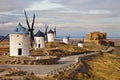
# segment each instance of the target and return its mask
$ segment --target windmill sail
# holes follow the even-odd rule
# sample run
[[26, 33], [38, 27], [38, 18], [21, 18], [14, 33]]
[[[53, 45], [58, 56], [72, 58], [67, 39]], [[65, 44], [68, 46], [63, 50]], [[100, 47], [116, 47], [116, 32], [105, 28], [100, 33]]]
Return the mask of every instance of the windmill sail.
[[70, 38], [70, 34], [69, 33], [68, 40]]
[[33, 20], [31, 30], [31, 37], [33, 41], [34, 39], [34, 31], [33, 33], [34, 30], [33, 26], [34, 27], [35, 18], [35, 14], [34, 13]]
[[47, 42], [47, 35], [48, 25], [45, 24], [45, 39]]
[[30, 30], [30, 26], [29, 23], [26, 12], [24, 9], [25, 18], [26, 16], [26, 21], [28, 26], [28, 30]]
[[35, 13], [33, 16], [32, 28], [30, 29], [34, 29], [33, 26], [34, 28], [35, 17]]
[[6, 39], [7, 37], [8, 39], [9, 34], [7, 34], [4, 38], [0, 40], [0, 43]]
[[30, 33], [30, 35], [31, 47], [33, 47], [34, 35], [34, 31], [33, 33], [34, 29], [34, 25], [35, 19], [35, 14], [33, 15], [33, 19], [32, 26], [30, 27], [27, 15], [25, 9], [24, 12], [26, 18], [26, 22], [28, 26], [28, 30]]
[[56, 38], [56, 26], [54, 29], [55, 36]]

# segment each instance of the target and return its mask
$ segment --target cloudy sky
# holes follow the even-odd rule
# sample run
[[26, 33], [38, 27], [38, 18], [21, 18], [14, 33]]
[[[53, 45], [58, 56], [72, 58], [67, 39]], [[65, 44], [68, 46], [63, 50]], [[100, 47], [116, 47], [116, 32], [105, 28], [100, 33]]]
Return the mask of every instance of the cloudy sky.
[[83, 36], [87, 33], [93, 31], [97, 31], [106, 32], [108, 33], [108, 37], [120, 37], [120, 4], [119, 6], [120, 0], [0, 0], [0, 35], [6, 35], [7, 33], [11, 33], [15, 27], [16, 27], [19, 22], [24, 26], [27, 28], [27, 27], [24, 14], [24, 8], [27, 12], [30, 24], [32, 21], [32, 17], [34, 13], [36, 14], [35, 27], [35, 34], [38, 29], [39, 29], [42, 31], [44, 31], [44, 24], [48, 24], [52, 30], [56, 25], [57, 29], [57, 36], [63, 36], [69, 34], [72, 36], [79, 36], [77, 37]]

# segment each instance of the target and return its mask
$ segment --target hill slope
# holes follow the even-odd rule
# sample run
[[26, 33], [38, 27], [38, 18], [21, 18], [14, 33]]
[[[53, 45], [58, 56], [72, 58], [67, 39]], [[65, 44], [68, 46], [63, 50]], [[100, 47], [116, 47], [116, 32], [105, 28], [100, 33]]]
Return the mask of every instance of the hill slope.
[[62, 80], [60, 79], [65, 80], [120, 80], [120, 56], [116, 55], [118, 54], [103, 53], [105, 54], [100, 54], [97, 56], [96, 56], [86, 59], [80, 61], [79, 64], [75, 65], [78, 66], [73, 69], [74, 70], [62, 72], [61, 74], [53, 76], [59, 80]]

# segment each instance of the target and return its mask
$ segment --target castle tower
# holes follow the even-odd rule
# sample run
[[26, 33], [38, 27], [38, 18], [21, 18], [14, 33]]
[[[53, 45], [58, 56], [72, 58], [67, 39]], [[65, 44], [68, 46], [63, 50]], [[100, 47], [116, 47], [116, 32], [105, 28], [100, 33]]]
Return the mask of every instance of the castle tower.
[[34, 47], [35, 49], [40, 48], [45, 48], [45, 34], [39, 30], [35, 35], [34, 39], [35, 41]]
[[69, 42], [69, 37], [65, 36], [62, 40], [64, 43], [68, 44]]
[[54, 36], [54, 31], [53, 31], [50, 29], [47, 34], [48, 38], [48, 42], [54, 42], [54, 38], [55, 34]]
[[29, 39], [28, 30], [25, 28], [19, 23], [12, 34], [9, 35], [10, 41], [10, 56], [28, 56], [29, 54]]

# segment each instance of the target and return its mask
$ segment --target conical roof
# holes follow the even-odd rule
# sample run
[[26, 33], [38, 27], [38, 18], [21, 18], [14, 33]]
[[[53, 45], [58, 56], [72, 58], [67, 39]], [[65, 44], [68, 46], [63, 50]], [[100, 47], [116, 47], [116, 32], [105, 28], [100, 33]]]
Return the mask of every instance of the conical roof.
[[44, 37], [46, 35], [44, 33], [39, 30], [35, 35], [37, 37]]
[[70, 38], [67, 36], [62, 37], [68, 39]]
[[20, 24], [22, 23], [19, 23], [14, 30], [14, 32], [12, 33], [17, 34], [28, 34], [29, 33], [27, 29]]
[[54, 31], [50, 29], [48, 32], [49, 33], [53, 33], [54, 35]]
[[85, 43], [83, 41], [79, 41], [78, 43]]

